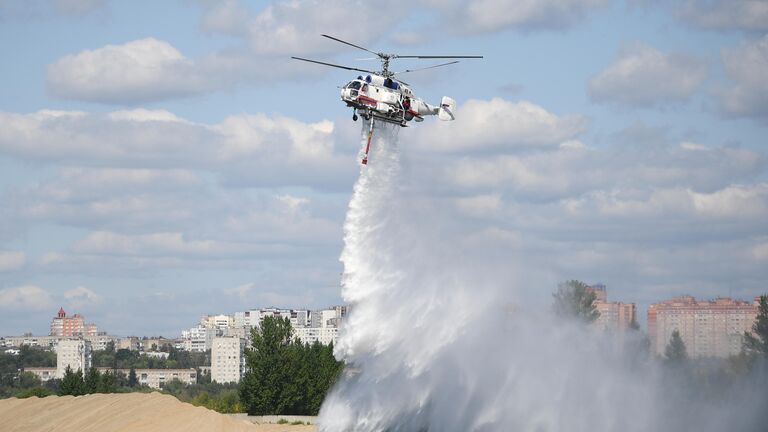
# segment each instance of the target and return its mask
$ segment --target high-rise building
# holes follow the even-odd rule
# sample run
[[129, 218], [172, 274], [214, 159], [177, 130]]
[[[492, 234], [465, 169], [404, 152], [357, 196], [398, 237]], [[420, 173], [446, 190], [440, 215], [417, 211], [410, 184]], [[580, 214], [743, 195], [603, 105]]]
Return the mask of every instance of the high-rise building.
[[725, 357], [740, 353], [744, 332], [751, 330], [757, 314], [757, 301], [753, 302], [722, 298], [706, 301], [697, 301], [693, 296], [682, 296], [650, 305], [647, 312], [648, 330], [652, 352], [662, 356], [674, 330], [678, 330], [690, 357], [696, 358], [709, 357]]
[[57, 355], [57, 359], [56, 378], [63, 378], [68, 367], [73, 371], [81, 370], [84, 376], [91, 367], [91, 342], [81, 339], [63, 339], [58, 342], [56, 349]]
[[244, 372], [245, 367], [244, 354], [245, 340], [238, 337], [217, 337], [213, 339], [211, 355], [211, 380], [220, 383], [239, 382]]
[[56, 316], [52, 320], [50, 328], [50, 335], [60, 337], [96, 336], [98, 335], [98, 330], [96, 324], [86, 324], [83, 317], [77, 313], [72, 316], [68, 317], [63, 309], [61, 307]]
[[595, 325], [602, 329], [610, 331], [621, 332], [631, 327], [636, 321], [636, 305], [633, 303], [611, 302], [607, 302], [607, 290], [605, 284], [596, 284], [588, 287], [588, 290], [594, 293], [596, 297], [594, 304], [596, 309], [601, 315], [595, 320]]
[[210, 349], [213, 340], [216, 335], [216, 329], [199, 325], [186, 330], [182, 331], [182, 345], [184, 350], [199, 352], [204, 352]]
[[321, 328], [317, 327], [302, 327], [294, 330], [294, 336], [299, 339], [303, 344], [312, 344], [316, 341], [324, 345], [337, 342], [339, 329], [335, 327], [325, 327]]

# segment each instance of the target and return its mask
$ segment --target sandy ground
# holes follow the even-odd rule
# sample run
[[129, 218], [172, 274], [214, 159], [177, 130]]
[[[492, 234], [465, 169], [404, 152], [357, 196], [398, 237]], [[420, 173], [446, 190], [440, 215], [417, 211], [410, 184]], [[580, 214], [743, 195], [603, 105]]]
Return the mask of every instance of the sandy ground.
[[226, 416], [207, 409], [181, 402], [172, 396], [155, 393], [148, 394], [130, 393], [128, 394], [96, 394], [77, 397], [70, 396], [20, 399], [8, 399], [0, 400], [0, 429], [4, 432], [110, 432], [114, 431], [137, 432], [168, 432], [173, 431], [196, 432], [302, 432], [316, 431], [314, 426], [299, 426], [268, 424], [258, 425]]

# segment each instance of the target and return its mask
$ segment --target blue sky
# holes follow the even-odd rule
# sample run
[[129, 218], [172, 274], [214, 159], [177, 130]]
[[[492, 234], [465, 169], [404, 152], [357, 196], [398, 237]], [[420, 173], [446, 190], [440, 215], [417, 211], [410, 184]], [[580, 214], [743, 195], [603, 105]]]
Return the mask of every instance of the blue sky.
[[[417, 94], [433, 102], [448, 94], [459, 102], [457, 122], [441, 124], [431, 119], [400, 134], [408, 175], [425, 208], [471, 246], [471, 252], [495, 262], [499, 282], [523, 285], [515, 300], [545, 308], [558, 281], [574, 278], [607, 284], [610, 299], [637, 303], [643, 320], [646, 304], [676, 295], [752, 297], [765, 291], [768, 269], [768, 177], [766, 173], [766, 128], [768, 121], [768, 4], [764, 1], [685, 0], [680, 2], [595, 0], [392, 2], [386, 14], [376, 12], [382, 5], [344, 0], [313, 2], [38, 0], [0, 0], [0, 158], [0, 334], [44, 333], [58, 307], [81, 313], [110, 333], [175, 336], [204, 313], [227, 313], [260, 306], [317, 307], [338, 303], [343, 218], [356, 175], [360, 125], [338, 99], [338, 88], [351, 74], [289, 60], [292, 54], [374, 69], [366, 54], [319, 36], [328, 33], [373, 49], [408, 54], [484, 55], [485, 59], [407, 76]], [[512, 262], [526, 274], [514, 274], [504, 262]], [[418, 66], [403, 60], [393, 70]]]

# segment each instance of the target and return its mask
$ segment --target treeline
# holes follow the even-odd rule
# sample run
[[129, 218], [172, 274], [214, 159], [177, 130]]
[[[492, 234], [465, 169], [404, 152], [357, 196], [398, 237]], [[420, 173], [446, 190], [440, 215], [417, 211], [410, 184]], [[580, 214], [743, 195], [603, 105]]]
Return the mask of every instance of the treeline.
[[163, 392], [174, 396], [181, 401], [208, 408], [221, 413], [236, 413], [245, 412], [239, 398], [238, 384], [234, 383], [228, 383], [222, 384], [214, 382], [206, 382], [187, 385], [176, 379], [165, 384]]
[[22, 346], [16, 355], [4, 352], [0, 352], [0, 398], [24, 396], [28, 394], [32, 389], [41, 394], [55, 392], [55, 387], [44, 387], [39, 378], [34, 374], [27, 372], [22, 372], [25, 368], [34, 367], [56, 367], [56, 353], [36, 347]]
[[168, 358], [162, 358], [143, 355], [138, 351], [123, 349], [115, 350], [114, 344], [110, 341], [105, 350], [93, 351], [92, 358], [94, 367], [106, 367], [114, 369], [131, 369], [129, 368], [142, 369], [146, 368], [153, 369], [172, 369], [199, 368], [203, 366], [210, 366], [210, 350], [203, 352], [191, 352], [177, 349], [169, 345], [164, 345], [161, 350], [168, 353]]
[[333, 345], [325, 346], [317, 342], [311, 345], [302, 343], [297, 339], [293, 339], [293, 332], [288, 318], [266, 317], [259, 328], [255, 328], [251, 334], [252, 348], [246, 350], [246, 359], [247, 371], [240, 385], [239, 392], [240, 400], [245, 411], [251, 415], [285, 414], [290, 415], [317, 415], [324, 398], [343, 370], [343, 362], [337, 361], [333, 355]]

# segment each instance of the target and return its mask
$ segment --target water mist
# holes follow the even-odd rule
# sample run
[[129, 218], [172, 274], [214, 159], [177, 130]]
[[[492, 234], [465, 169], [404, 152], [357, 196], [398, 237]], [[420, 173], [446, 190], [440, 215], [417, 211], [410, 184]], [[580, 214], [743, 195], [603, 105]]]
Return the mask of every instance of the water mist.
[[[448, 217], [418, 198], [403, 179], [398, 139], [399, 126], [376, 123], [369, 164], [362, 168], [350, 202], [344, 229], [342, 296], [352, 308], [335, 349], [337, 357], [348, 363], [347, 371], [326, 399], [319, 417], [320, 431], [528, 431], [532, 432], [579, 431], [760, 431], [761, 411], [766, 405], [766, 391], [746, 384], [729, 389], [719, 400], [697, 398], [685, 377], [665, 369], [645, 351], [640, 333], [632, 332], [619, 339], [583, 325], [558, 321], [546, 310], [532, 310], [516, 298], [521, 290], [500, 279], [492, 267], [502, 265], [503, 259], [490, 263], [450, 233]], [[548, 297], [554, 288], [541, 286], [541, 295]]]

